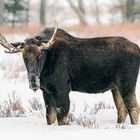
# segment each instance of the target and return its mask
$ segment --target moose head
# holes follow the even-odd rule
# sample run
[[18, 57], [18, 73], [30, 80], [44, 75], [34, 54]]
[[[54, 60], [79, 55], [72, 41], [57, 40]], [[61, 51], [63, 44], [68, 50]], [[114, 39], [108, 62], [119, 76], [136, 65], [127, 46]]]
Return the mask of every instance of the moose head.
[[29, 87], [34, 91], [35, 91], [40, 88], [40, 74], [42, 70], [45, 59], [43, 59], [45, 55], [44, 54], [44, 50], [46, 50], [50, 48], [54, 43], [55, 42], [55, 38], [57, 30], [57, 25], [56, 23], [52, 37], [51, 36], [50, 40], [44, 41], [40, 39], [36, 38], [28, 38], [23, 42], [9, 43], [6, 39], [1, 33], [0, 36], [0, 44], [6, 49], [5, 53], [9, 53], [12, 54], [20, 52], [22, 52], [23, 56], [23, 59], [27, 70], [29, 83]]

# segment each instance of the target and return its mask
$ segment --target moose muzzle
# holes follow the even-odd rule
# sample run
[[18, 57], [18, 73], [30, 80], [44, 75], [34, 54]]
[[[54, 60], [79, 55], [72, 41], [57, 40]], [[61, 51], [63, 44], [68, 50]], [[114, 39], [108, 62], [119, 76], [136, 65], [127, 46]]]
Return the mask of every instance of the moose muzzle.
[[29, 88], [31, 88], [34, 92], [40, 88], [40, 80], [38, 75], [37, 77], [37, 75], [33, 73], [29, 73], [28, 77], [29, 83]]

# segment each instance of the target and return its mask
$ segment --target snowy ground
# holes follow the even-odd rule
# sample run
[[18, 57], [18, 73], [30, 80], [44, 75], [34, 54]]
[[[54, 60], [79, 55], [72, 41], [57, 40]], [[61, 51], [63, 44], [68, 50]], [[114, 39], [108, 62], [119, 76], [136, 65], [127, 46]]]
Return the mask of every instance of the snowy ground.
[[[114, 138], [123, 139], [138, 138], [140, 135], [139, 133], [140, 129], [140, 119], [138, 125], [134, 126], [131, 125], [128, 117], [125, 124], [118, 125], [116, 122], [117, 116], [116, 109], [113, 102], [112, 96], [110, 91], [107, 92], [103, 94], [92, 95], [75, 92], [70, 92], [71, 107], [70, 112], [73, 113], [76, 118], [85, 117], [89, 117], [91, 121], [91, 119], [95, 120], [91, 128], [81, 126], [74, 122], [67, 126], [59, 126], [55, 125], [51, 126], [47, 126], [45, 118], [36, 116], [29, 116], [17, 118], [13, 117], [7, 118], [0, 118], [0, 139], [8, 140], [11, 139], [17, 140], [22, 139], [38, 139], [42, 140], [51, 138], [51, 140], [56, 139], [74, 139], [78, 138], [83, 139], [110, 139]], [[29, 89], [27, 80], [26, 73], [24, 66], [21, 66], [23, 62], [21, 55], [10, 55], [4, 54], [0, 49], [0, 103], [1, 103], [8, 98], [8, 94], [12, 94], [14, 92], [21, 97], [23, 106], [28, 109], [28, 100], [34, 97], [38, 98], [42, 104], [44, 104], [41, 91], [37, 91], [36, 93]], [[105, 108], [101, 108], [98, 113], [94, 114], [95, 115], [90, 115], [91, 108], [94, 108], [95, 104], [99, 104], [99, 101], [105, 105]], [[140, 75], [138, 79], [136, 91], [139, 105], [140, 105]], [[25, 35], [21, 37], [23, 38], [18, 38], [18, 41], [22, 40]], [[73, 110], [74, 104], [75, 106], [75, 110]], [[88, 103], [87, 109], [85, 109]]]
[[83, 140], [85, 139], [89, 140], [90, 139], [114, 139], [112, 138], [119, 139], [127, 139], [138, 138], [139, 136], [139, 129], [129, 129], [125, 130], [119, 129], [115, 130], [109, 129], [111, 130], [99, 129], [94, 130], [92, 129], [84, 129], [78, 126], [50, 126], [46, 126], [45, 122], [46, 121], [35, 118], [36, 119], [30, 118], [21, 118], [19, 119], [15, 118], [12, 118], [8, 119], [2, 119], [1, 118], [0, 123], [2, 126], [0, 130], [1, 138], [2, 140], [2, 138], [5, 140], [13, 139], [15, 140], [20, 139], [24, 140], [24, 139], [28, 140], [31, 139], [38, 140], [36, 139], [42, 140], [49, 139], [53, 140], [58, 139], [64, 140], [65, 139], [71, 140], [69, 139], [78, 139], [78, 138]]

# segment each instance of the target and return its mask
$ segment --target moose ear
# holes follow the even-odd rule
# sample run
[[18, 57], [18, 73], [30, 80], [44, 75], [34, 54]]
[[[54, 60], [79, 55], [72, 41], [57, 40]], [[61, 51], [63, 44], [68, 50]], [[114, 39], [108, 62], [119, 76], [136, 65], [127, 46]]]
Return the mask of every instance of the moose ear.
[[42, 42], [42, 38], [39, 36], [38, 36], [34, 38], [38, 40], [38, 41], [37, 45], [40, 46], [42, 45], [41, 40]]

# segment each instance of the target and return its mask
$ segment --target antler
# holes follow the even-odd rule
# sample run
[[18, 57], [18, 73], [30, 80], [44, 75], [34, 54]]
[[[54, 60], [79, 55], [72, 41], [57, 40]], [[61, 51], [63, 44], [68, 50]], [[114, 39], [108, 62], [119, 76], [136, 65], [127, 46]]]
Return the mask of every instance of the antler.
[[47, 44], [43, 45], [44, 46], [40, 49], [44, 49], [42, 48], [47, 49], [49, 48], [54, 44], [55, 40], [55, 36], [57, 32], [58, 26], [56, 22], [55, 23], [55, 28], [52, 36], [50, 40], [48, 40]]
[[9, 51], [5, 51], [5, 53], [15, 53], [20, 52], [20, 49], [17, 48], [8, 42], [4, 36], [0, 33], [0, 43], [3, 47], [7, 49]]

